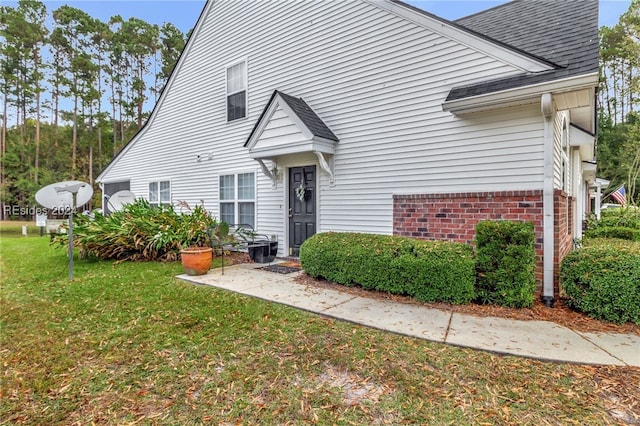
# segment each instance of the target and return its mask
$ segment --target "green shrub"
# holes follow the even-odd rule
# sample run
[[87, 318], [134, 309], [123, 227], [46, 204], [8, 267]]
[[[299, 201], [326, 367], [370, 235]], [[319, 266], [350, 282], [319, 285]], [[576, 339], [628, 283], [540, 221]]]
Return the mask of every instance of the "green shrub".
[[359, 285], [363, 288], [410, 296], [422, 301], [441, 301], [455, 303], [467, 303], [473, 299], [474, 271], [472, 249], [465, 244], [436, 241], [427, 241], [401, 237], [367, 234], [329, 232], [317, 234], [305, 241], [300, 250], [300, 260], [305, 272], [314, 277], [322, 277], [328, 280], [348, 286]]
[[640, 229], [618, 226], [599, 226], [592, 229], [588, 229], [585, 233], [585, 237], [590, 238], [614, 238], [627, 240], [632, 241], [640, 241]]
[[617, 243], [613, 245], [607, 246], [605, 240], [600, 240], [601, 247], [587, 247], [574, 251], [564, 258], [561, 265], [560, 278], [561, 287], [565, 294], [569, 298], [568, 305], [597, 319], [620, 323], [630, 321], [640, 325], [640, 251], [637, 245]]
[[630, 253], [634, 253], [640, 256], [640, 243], [627, 240], [620, 239], [604, 238], [591, 238], [583, 240], [582, 247], [591, 248], [591, 247], [600, 248], [607, 247], [616, 248], [624, 252]]
[[526, 222], [494, 221], [481, 221], [476, 228], [476, 272], [477, 276], [476, 293], [479, 302], [520, 308], [533, 306], [536, 286], [535, 277], [535, 237], [533, 224]]
[[[207, 229], [217, 223], [202, 206], [197, 206], [188, 214], [177, 213], [172, 206], [151, 207], [145, 199], [139, 199], [122, 209], [107, 216], [97, 213], [92, 217], [81, 215], [74, 216], [74, 245], [80, 248], [84, 254], [103, 259], [142, 261], [140, 260], [177, 260], [181, 249], [190, 246], [208, 246], [210, 242]], [[67, 234], [62, 234], [54, 238], [53, 242], [63, 245], [67, 244]]]
[[633, 207], [626, 207], [628, 208], [611, 209], [603, 210], [601, 213], [601, 219], [597, 220], [593, 215], [587, 222], [587, 229], [592, 230], [604, 227], [619, 227], [635, 229], [640, 229], [640, 210]]

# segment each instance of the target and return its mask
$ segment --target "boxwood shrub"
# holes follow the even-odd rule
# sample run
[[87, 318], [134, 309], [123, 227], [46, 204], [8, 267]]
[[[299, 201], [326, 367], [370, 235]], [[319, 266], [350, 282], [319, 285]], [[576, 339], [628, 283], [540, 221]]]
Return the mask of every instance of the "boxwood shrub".
[[627, 208], [613, 209], [602, 211], [601, 219], [599, 220], [592, 218], [588, 220], [588, 228], [585, 234], [585, 238], [612, 238], [623, 239], [633, 241], [640, 241], [640, 210], [632, 207]]
[[617, 226], [602, 226], [587, 230], [585, 233], [585, 237], [590, 238], [612, 238], [623, 239], [633, 241], [640, 241], [640, 229], [636, 229], [627, 227]]
[[624, 244], [620, 241], [610, 245], [604, 240], [598, 240], [598, 246], [585, 247], [570, 253], [562, 260], [560, 274], [560, 282], [562, 290], [569, 299], [568, 305], [597, 319], [620, 323], [630, 321], [640, 325], [640, 250], [637, 243]]
[[464, 244], [451, 242], [418, 240], [410, 238], [369, 234], [328, 232], [315, 235], [304, 242], [300, 250], [300, 260], [303, 268], [310, 276], [319, 277], [348, 286], [358, 285], [364, 288], [398, 294], [411, 296], [421, 301], [432, 302], [469, 303], [474, 297], [474, 264], [472, 248]]
[[532, 306], [534, 302], [536, 286], [535, 277], [535, 237], [533, 224], [529, 222], [491, 221], [481, 221], [476, 227], [476, 268], [477, 278], [476, 289], [477, 299], [480, 303], [495, 304], [519, 308]]

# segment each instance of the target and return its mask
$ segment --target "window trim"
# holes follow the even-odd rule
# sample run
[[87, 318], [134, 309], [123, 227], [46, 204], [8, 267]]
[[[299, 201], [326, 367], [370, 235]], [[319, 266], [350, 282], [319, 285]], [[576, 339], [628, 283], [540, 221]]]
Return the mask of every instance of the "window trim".
[[[218, 203], [219, 219], [223, 221], [222, 214], [222, 204], [233, 204], [234, 208], [234, 222], [229, 224], [240, 224], [239, 217], [239, 203], [253, 203], [253, 222], [255, 223], [249, 224], [255, 229], [257, 221], [257, 173], [254, 171], [240, 171], [238, 172], [232, 172], [222, 173], [218, 175]], [[239, 176], [244, 174], [251, 174], [253, 182], [253, 198], [249, 199], [239, 199], [239, 189], [238, 182]], [[221, 192], [222, 186], [220, 185], [222, 177], [233, 176], [233, 199], [222, 199]]]
[[[246, 57], [232, 62], [226, 65], [224, 69], [225, 95], [225, 108], [226, 122], [229, 123], [248, 118], [248, 62]], [[244, 62], [244, 70], [243, 81], [245, 96], [244, 95], [245, 107], [245, 112], [244, 116], [230, 120], [229, 115], [229, 107], [228, 109], [229, 96], [242, 92], [241, 91], [237, 91], [229, 94], [228, 79], [228, 73], [231, 68], [240, 64]]]
[[570, 171], [569, 146], [568, 122], [565, 116], [562, 121], [561, 146], [560, 160], [561, 162], [561, 188], [565, 193], [570, 194], [570, 185], [569, 181], [571, 176]]
[[[147, 188], [147, 199], [151, 207], [158, 207], [166, 205], [172, 205], [172, 184], [171, 179], [156, 179], [148, 181]], [[161, 183], [165, 183], [166, 181], [169, 185], [169, 200], [164, 202], [162, 201], [161, 196]], [[151, 186], [153, 183], [157, 183], [157, 202], [151, 202]]]

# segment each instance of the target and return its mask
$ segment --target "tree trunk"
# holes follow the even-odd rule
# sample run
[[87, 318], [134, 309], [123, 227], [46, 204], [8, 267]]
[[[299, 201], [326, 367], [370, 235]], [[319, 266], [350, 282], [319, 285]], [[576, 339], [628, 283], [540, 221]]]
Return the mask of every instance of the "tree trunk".
[[[77, 127], [78, 105], [78, 94], [74, 92], [74, 106], [73, 121], [72, 144], [72, 169], [71, 174], [72, 179], [75, 179], [76, 175], [76, 169], [77, 165], [76, 161], [77, 155]], [[77, 82], [74, 76], [74, 87], [77, 88]]]
[[36, 93], [36, 110], [35, 147], [34, 173], [34, 180], [36, 184], [38, 183], [39, 169], [40, 140], [40, 109], [41, 97], [39, 88]]

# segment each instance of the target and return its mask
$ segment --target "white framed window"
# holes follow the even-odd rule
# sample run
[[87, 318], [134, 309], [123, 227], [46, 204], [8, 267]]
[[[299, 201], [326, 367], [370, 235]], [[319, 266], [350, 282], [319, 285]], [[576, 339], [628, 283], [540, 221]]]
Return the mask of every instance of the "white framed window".
[[256, 206], [255, 173], [239, 173], [237, 174], [220, 175], [219, 180], [220, 220], [232, 224], [247, 224], [255, 228], [255, 216]]
[[155, 181], [149, 182], [149, 188], [148, 197], [149, 203], [151, 207], [158, 207], [162, 205], [171, 205], [171, 188], [170, 181], [166, 180], [164, 181]]
[[226, 68], [226, 95], [227, 117], [228, 122], [246, 117], [247, 103], [247, 64], [244, 60]]

